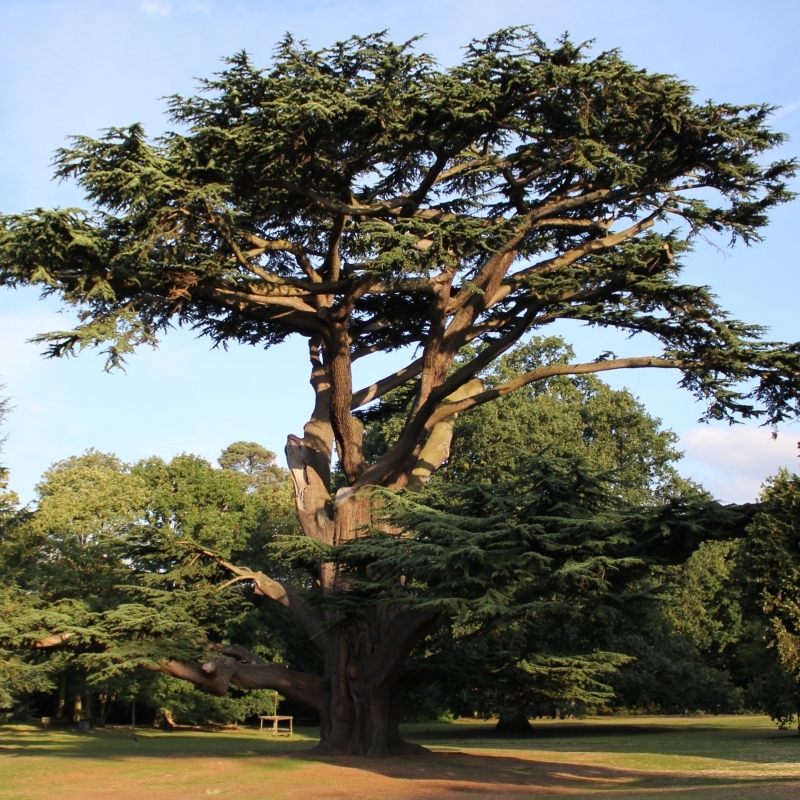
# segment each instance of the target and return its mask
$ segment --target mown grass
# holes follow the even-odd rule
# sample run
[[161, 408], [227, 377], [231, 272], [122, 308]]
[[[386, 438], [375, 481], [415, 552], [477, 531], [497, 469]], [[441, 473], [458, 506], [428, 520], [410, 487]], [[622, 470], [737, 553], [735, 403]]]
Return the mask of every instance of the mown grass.
[[572, 722], [537, 722], [532, 736], [510, 738], [494, 736], [491, 723], [466, 722], [407, 725], [405, 736], [428, 747], [434, 755], [377, 761], [361, 759], [318, 759], [307, 753], [316, 741], [315, 731], [302, 729], [290, 740], [245, 728], [221, 732], [180, 732], [140, 731], [136, 742], [125, 729], [111, 729], [82, 734], [64, 730], [19, 726], [0, 727], [0, 799], [36, 800], [47, 797], [118, 798], [201, 798], [213, 795], [232, 797], [254, 796], [277, 799], [287, 797], [435, 798], [464, 792], [496, 798], [550, 795], [655, 798], [667, 795], [707, 800], [800, 797], [800, 739], [796, 732], [780, 732], [765, 718], [756, 717], [652, 718], [609, 718]]

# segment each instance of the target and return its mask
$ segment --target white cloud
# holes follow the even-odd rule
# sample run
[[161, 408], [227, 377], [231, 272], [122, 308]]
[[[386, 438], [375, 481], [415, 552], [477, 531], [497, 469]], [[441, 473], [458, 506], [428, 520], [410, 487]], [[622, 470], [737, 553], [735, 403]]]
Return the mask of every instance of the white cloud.
[[193, 13], [198, 12], [203, 14], [207, 16], [211, 16], [211, 6], [210, 2], [204, 2], [201, 0], [192, 0], [189, 4], [189, 11]]
[[800, 109], [800, 98], [798, 100], [781, 107], [774, 112], [771, 117], [772, 121], [779, 119], [788, 115], [799, 109]]
[[153, 16], [168, 17], [171, 12], [171, 6], [158, 2], [155, 0], [146, 0], [140, 4], [141, 10], [148, 14]]
[[698, 481], [720, 499], [729, 502], [751, 502], [756, 499], [765, 479], [784, 467], [796, 472], [798, 468], [798, 442], [800, 431], [793, 429], [784, 430], [775, 440], [768, 429], [743, 425], [724, 428], [698, 426], [682, 433], [679, 441], [685, 452], [685, 457], [681, 464], [681, 472]]

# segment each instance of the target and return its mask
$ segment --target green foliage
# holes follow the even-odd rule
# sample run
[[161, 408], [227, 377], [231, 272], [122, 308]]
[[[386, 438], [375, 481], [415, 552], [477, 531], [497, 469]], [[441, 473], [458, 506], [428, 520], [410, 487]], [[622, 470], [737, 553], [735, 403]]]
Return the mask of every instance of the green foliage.
[[154, 706], [162, 716], [167, 716], [172, 722], [183, 725], [234, 724], [259, 714], [274, 714], [277, 707], [276, 700], [276, 693], [270, 690], [250, 690], [246, 692], [232, 688], [228, 695], [221, 697], [199, 692], [192, 684], [160, 674], [147, 695], [148, 702]]
[[760, 656], [761, 669], [752, 688], [753, 695], [780, 726], [785, 728], [797, 717], [800, 723], [800, 607], [797, 601], [797, 587], [800, 574], [800, 477], [783, 470], [767, 482], [762, 495], [763, 506], [751, 525], [742, 556], [742, 568], [747, 576], [751, 602], [760, 614], [762, 625], [761, 638], [772, 649], [771, 658]]
[[[422, 495], [380, 493], [382, 512], [392, 534], [377, 532], [339, 547], [337, 555], [342, 566], [350, 570], [350, 593], [333, 601], [354, 615], [369, 604], [413, 599], [421, 607], [435, 607], [446, 615], [447, 625], [426, 641], [425, 651], [411, 669], [417, 680], [450, 680], [450, 708], [459, 713], [490, 710], [510, 705], [537, 713], [552, 713], [555, 707], [583, 708], [608, 702], [614, 694], [608, 677], [637, 654], [612, 635], [615, 620], [618, 629], [623, 608], [637, 599], [638, 586], [654, 565], [684, 561], [706, 538], [741, 535], [749, 517], [745, 510], [720, 506], [702, 497], [680, 498], [647, 506], [632, 506], [611, 489], [612, 477], [590, 469], [577, 455], [557, 456], [550, 450], [543, 456], [520, 459], [517, 476], [492, 483], [455, 484], [443, 481]], [[704, 671], [700, 656], [694, 664]], [[612, 642], [616, 652], [604, 650]]]
[[[19, 710], [24, 704], [24, 698], [34, 692], [49, 689], [52, 685], [48, 672], [41, 664], [31, 663], [17, 652], [19, 645], [27, 642], [24, 632], [39, 622], [35, 600], [17, 586], [14, 580], [14, 571], [9, 569], [6, 563], [7, 543], [13, 531], [25, 518], [26, 514], [18, 509], [18, 497], [8, 489], [8, 470], [0, 465], [0, 711]], [[4, 422], [10, 409], [9, 400], [0, 397], [0, 425]], [[0, 452], [5, 439], [4, 435], [0, 440]]]
[[743, 637], [745, 626], [744, 611], [742, 605], [742, 588], [734, 573], [740, 542], [722, 541], [710, 541], [702, 543], [685, 564], [664, 569], [660, 575], [663, 581], [662, 606], [668, 620], [677, 632], [688, 638], [695, 647], [705, 654], [720, 654]]
[[[0, 535], [4, 530], [4, 528], [14, 516], [19, 501], [16, 495], [12, 492], [8, 490], [8, 470], [0, 464]], [[5, 398], [0, 398], [0, 425], [3, 424], [10, 410], [9, 401]], [[0, 452], [2, 452], [3, 445], [7, 437], [3, 436], [0, 439]]]
[[[678, 476], [675, 464], [682, 455], [676, 450], [677, 438], [675, 434], [660, 427], [660, 420], [649, 416], [642, 405], [626, 390], [616, 391], [593, 375], [577, 377], [557, 377], [524, 387], [508, 396], [475, 409], [458, 420], [448, 469], [442, 473], [442, 478], [456, 482], [464, 478], [486, 482], [507, 479], [518, 471], [524, 453], [548, 451], [580, 455], [581, 462], [593, 469], [609, 473], [619, 496], [632, 503], [647, 504], [691, 488]], [[562, 340], [552, 337], [545, 339], [535, 337], [530, 343], [516, 348], [496, 362], [484, 377], [490, 387], [513, 379], [540, 366], [571, 361], [573, 352]]]
[[[78, 136], [56, 156], [56, 176], [78, 180], [94, 210], [41, 210], [2, 217], [0, 224], [0, 284], [37, 285], [80, 309], [81, 323], [75, 330], [42, 335], [51, 355], [66, 355], [91, 345], [106, 345], [110, 367], [175, 323], [192, 326], [218, 343], [234, 340], [271, 346], [295, 331], [310, 337], [326, 331], [317, 296], [323, 292], [348, 314], [352, 357], [426, 342], [429, 329], [429, 278], [444, 269], [453, 279], [452, 296], [480, 301], [471, 334], [461, 344], [478, 339], [497, 355], [528, 330], [564, 317], [656, 336], [670, 365], [683, 370], [683, 385], [708, 402], [708, 417], [761, 416], [775, 422], [797, 411], [799, 348], [761, 342], [762, 329], [729, 318], [706, 288], [680, 284], [681, 259], [695, 236], [719, 232], [746, 243], [757, 241], [771, 209], [793, 197], [786, 185], [796, 164], [764, 157], [785, 138], [768, 128], [769, 105], [695, 104], [691, 88], [672, 76], [638, 70], [613, 50], [594, 55], [563, 37], [550, 48], [529, 28], [504, 29], [467, 47], [461, 64], [443, 70], [412, 41], [395, 45], [382, 34], [352, 38], [316, 52], [288, 35], [278, 45], [271, 68], [258, 70], [241, 51], [213, 79], [201, 81], [199, 96], [170, 98], [170, 117], [181, 129], [150, 141], [139, 124], [108, 129], [100, 139]], [[511, 248], [520, 258], [497, 297], [489, 297], [478, 273], [502, 248]], [[666, 220], [683, 228], [650, 227]]]
[[[623, 704], [636, 708], [733, 710], [741, 703], [723, 663], [706, 663], [702, 635], [717, 643], [706, 648], [719, 653], [741, 634], [738, 602], [722, 589], [733, 568], [732, 543], [712, 540], [719, 535], [740, 535], [751, 514], [747, 510], [723, 509], [676, 473], [676, 439], [626, 391], [615, 391], [595, 377], [558, 377], [536, 383], [458, 417], [449, 459], [422, 496], [380, 496], [392, 508], [389, 527], [407, 534], [353, 542], [342, 556], [358, 572], [353, 584], [377, 601], [384, 589], [377, 590], [362, 578], [378, 576], [380, 585], [402, 575], [402, 591], [449, 611], [447, 623], [426, 641], [425, 652], [413, 664], [407, 707], [424, 702], [468, 715], [512, 707], [534, 714], [580, 713], [583, 708]], [[560, 338], [535, 338], [498, 359], [482, 376], [490, 387], [547, 364], [568, 362], [572, 353]], [[366, 417], [365, 449], [374, 460], [398, 437], [409, 396], [397, 389]], [[696, 643], [680, 623], [693, 624]], [[417, 684], [441, 687], [434, 695]], [[703, 616], [693, 614], [703, 602]], [[740, 628], [727, 628], [737, 618]]]
[[613, 706], [644, 713], [682, 714], [699, 712], [712, 713], [736, 713], [744, 710], [742, 692], [737, 689], [729, 672], [710, 663], [688, 637], [676, 631], [664, 616], [662, 608], [651, 602], [648, 607], [638, 609], [621, 620], [610, 637], [610, 645], [632, 657], [633, 661], [609, 680], [615, 696]]
[[244, 644], [268, 659], [281, 655], [288, 639], [285, 620], [270, 626], [274, 612], [255, 610], [241, 586], [227, 586], [229, 577], [216, 563], [197, 558], [197, 545], [229, 556], [260, 549], [275, 531], [285, 529], [290, 498], [285, 476], [273, 467], [266, 478], [253, 484], [252, 477], [232, 469], [215, 469], [198, 457], [182, 455], [168, 463], [152, 458], [130, 467], [111, 455], [91, 451], [52, 465], [37, 488], [39, 499], [33, 512], [18, 515], [4, 527], [0, 563], [5, 582], [0, 601], [5, 695], [0, 700], [9, 706], [11, 697], [52, 690], [58, 682], [67, 682], [69, 696], [83, 695], [84, 709], [89, 696], [124, 699], [138, 694], [139, 700], [186, 722], [235, 721], [273, 703], [264, 692], [200, 702], [197, 690], [179, 689], [165, 678], [136, 669], [156, 666], [162, 658], [198, 659], [208, 638]]
[[237, 441], [233, 443], [224, 449], [218, 460], [219, 465], [224, 469], [234, 470], [246, 476], [254, 487], [268, 483], [285, 482], [286, 476], [285, 471], [275, 464], [275, 453], [254, 442]]
[[747, 565], [752, 570], [751, 579], [759, 589], [762, 608], [773, 626], [773, 640], [788, 671], [800, 679], [800, 638], [796, 633], [800, 627], [800, 606], [797, 602], [796, 591], [800, 574], [800, 478], [784, 470], [771, 480], [764, 492], [764, 507], [753, 522], [747, 550]]

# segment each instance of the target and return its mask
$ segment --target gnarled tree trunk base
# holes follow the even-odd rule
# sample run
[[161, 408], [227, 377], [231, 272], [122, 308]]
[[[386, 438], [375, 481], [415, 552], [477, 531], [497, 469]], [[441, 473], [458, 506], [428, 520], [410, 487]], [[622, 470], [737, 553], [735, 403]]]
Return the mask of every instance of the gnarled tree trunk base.
[[330, 758], [349, 757], [384, 758], [403, 756], [418, 756], [431, 755], [431, 751], [421, 745], [401, 739], [386, 748], [380, 747], [368, 748], [363, 752], [351, 752], [335, 743], [323, 739], [306, 753], [313, 757]]

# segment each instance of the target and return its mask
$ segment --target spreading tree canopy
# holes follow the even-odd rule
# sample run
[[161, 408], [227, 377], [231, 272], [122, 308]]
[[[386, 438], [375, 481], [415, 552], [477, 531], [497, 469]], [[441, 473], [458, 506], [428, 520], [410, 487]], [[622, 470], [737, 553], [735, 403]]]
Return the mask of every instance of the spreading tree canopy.
[[[719, 234], [748, 245], [758, 240], [772, 208], [790, 199], [786, 184], [796, 165], [766, 157], [784, 138], [767, 127], [770, 107], [693, 102], [691, 88], [674, 77], [638, 70], [613, 51], [593, 56], [564, 37], [550, 47], [528, 28], [505, 30], [469, 45], [460, 64], [444, 69], [409, 43], [394, 45], [384, 34], [349, 39], [317, 52], [288, 36], [278, 44], [271, 68], [260, 71], [240, 52], [192, 98], [171, 97], [170, 115], [178, 130], [150, 141], [140, 125], [108, 129], [101, 138], [78, 137], [56, 155], [56, 174], [77, 180], [92, 204], [91, 210], [59, 209], [4, 216], [0, 230], [0, 283], [39, 286], [78, 310], [77, 328], [42, 335], [51, 356], [69, 355], [87, 346], [104, 346], [111, 367], [173, 325], [188, 325], [218, 344], [234, 341], [269, 347], [296, 333], [308, 341], [314, 409], [302, 437], [290, 436], [286, 447], [300, 525], [308, 540], [328, 548], [360, 536], [372, 519], [369, 487], [419, 490], [448, 456], [453, 416], [546, 378], [628, 368], [675, 369], [683, 386], [705, 401], [708, 418], [754, 417], [774, 423], [798, 412], [800, 348], [762, 341], [763, 329], [728, 317], [707, 288], [680, 283], [681, 267], [694, 237]], [[403, 749], [396, 725], [396, 681], [410, 650], [436, 614], [395, 598], [359, 624], [344, 625], [340, 611], [308, 602], [299, 587], [226, 561], [227, 569], [291, 612], [320, 649], [325, 666], [320, 678], [280, 671], [277, 667], [221, 657], [198, 666], [165, 662], [162, 666], [221, 693], [230, 684], [273, 687], [320, 712], [323, 750], [381, 755]], [[599, 354], [595, 361], [547, 363], [488, 387], [479, 375], [521, 338], [563, 318], [650, 335], [654, 351], [646, 356]], [[402, 429], [391, 447], [370, 464], [365, 457], [362, 411], [401, 386], [411, 397]], [[410, 353], [406, 366], [359, 390], [351, 381], [354, 361], [393, 351]], [[342, 569], [322, 557], [311, 572], [314, 592], [327, 598], [347, 589]], [[331, 486], [331, 457], [335, 445], [344, 480], [334, 495]]]

